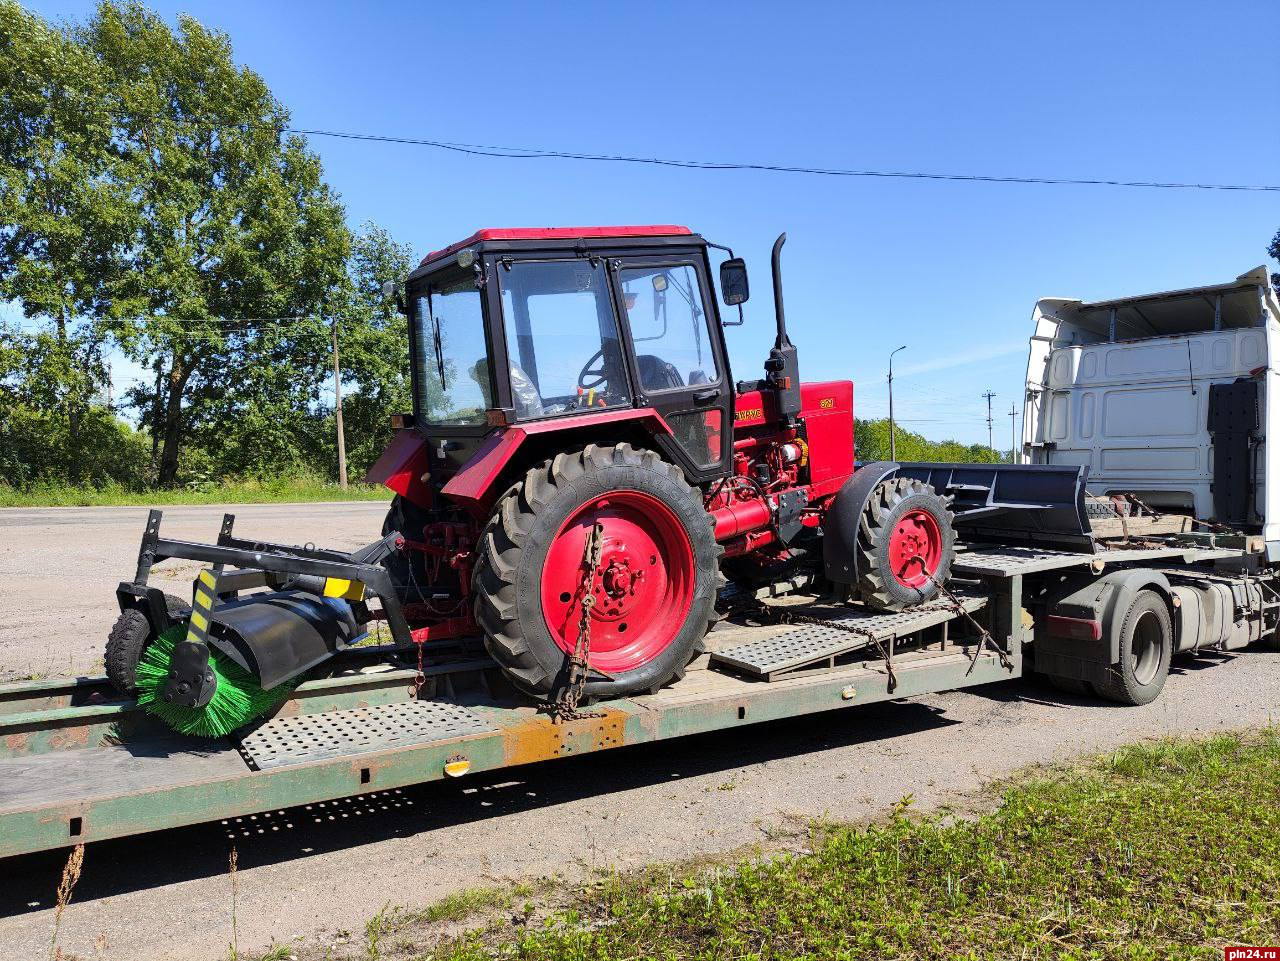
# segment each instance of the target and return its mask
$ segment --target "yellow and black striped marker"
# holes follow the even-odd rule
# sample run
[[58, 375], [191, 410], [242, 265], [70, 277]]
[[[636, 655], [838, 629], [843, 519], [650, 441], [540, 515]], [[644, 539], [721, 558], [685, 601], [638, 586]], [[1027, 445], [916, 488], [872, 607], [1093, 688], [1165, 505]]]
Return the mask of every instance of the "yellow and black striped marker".
[[185, 641], [207, 645], [209, 638], [210, 618], [212, 609], [217, 604], [217, 591], [218, 581], [222, 571], [220, 565], [216, 568], [201, 570], [196, 581], [192, 607]]

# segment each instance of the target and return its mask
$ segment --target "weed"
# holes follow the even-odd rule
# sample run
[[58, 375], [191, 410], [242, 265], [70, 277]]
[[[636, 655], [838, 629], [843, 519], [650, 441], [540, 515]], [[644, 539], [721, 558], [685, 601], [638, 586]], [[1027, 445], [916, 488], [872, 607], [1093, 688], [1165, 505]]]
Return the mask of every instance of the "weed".
[[231, 961], [238, 961], [238, 924], [237, 913], [239, 888], [238, 869], [238, 856], [236, 848], [232, 845], [228, 858], [228, 864], [231, 893], [231, 923], [232, 935], [229, 949]]
[[64, 867], [57, 892], [53, 931], [50, 943], [49, 958], [58, 961], [63, 957], [62, 950], [57, 944], [63, 912], [71, 899], [74, 888], [81, 875], [84, 857], [84, 844], [78, 844], [71, 852]]

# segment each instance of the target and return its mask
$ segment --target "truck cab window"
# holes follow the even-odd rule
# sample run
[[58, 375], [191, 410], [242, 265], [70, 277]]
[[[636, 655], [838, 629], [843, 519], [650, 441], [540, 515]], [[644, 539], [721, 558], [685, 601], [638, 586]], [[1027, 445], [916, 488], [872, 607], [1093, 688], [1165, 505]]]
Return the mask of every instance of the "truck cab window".
[[638, 371], [642, 386], [648, 392], [694, 386], [717, 381], [719, 376], [697, 273], [690, 265], [625, 269], [621, 271], [623, 300], [636, 350]]

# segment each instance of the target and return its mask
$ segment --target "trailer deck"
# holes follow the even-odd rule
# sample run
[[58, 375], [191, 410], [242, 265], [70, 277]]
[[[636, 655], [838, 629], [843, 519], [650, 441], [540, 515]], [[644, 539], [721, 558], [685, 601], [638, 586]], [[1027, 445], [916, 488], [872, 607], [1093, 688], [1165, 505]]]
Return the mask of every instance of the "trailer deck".
[[[595, 704], [591, 716], [557, 722], [534, 707], [496, 696], [476, 679], [493, 665], [465, 647], [427, 666], [425, 687], [416, 687], [416, 670], [386, 665], [383, 648], [350, 652], [343, 674], [302, 683], [272, 717], [232, 737], [204, 740], [179, 737], [116, 693], [103, 676], [0, 684], [0, 857], [269, 811], [573, 755], [1008, 679], [1022, 675], [1022, 642], [1029, 637], [1021, 606], [1024, 574], [1098, 563], [1189, 563], [1240, 556], [1240, 549], [1179, 546], [1122, 550], [1093, 555], [1025, 548], [970, 549], [956, 558], [955, 575], [975, 581], [955, 586], [960, 609], [940, 599], [906, 613], [875, 613], [802, 596], [783, 601], [824, 624], [753, 624], [740, 618], [722, 622], [708, 637], [708, 652], [694, 662], [683, 680], [656, 693]], [[983, 620], [998, 650], [969, 627], [969, 616]]]

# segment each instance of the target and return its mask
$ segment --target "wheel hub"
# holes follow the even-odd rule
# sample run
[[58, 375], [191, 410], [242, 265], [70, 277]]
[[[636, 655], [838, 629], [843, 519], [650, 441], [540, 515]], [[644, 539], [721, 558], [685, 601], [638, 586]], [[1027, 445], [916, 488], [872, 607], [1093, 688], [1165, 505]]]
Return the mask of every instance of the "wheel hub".
[[632, 607], [644, 589], [644, 570], [633, 568], [633, 558], [629, 556], [623, 543], [610, 544], [607, 538], [601, 564], [598, 568], [594, 592], [596, 602], [590, 614], [596, 620], [614, 620], [625, 615]]
[[888, 548], [891, 569], [900, 583], [908, 587], [919, 588], [926, 586], [939, 567], [944, 552], [941, 530], [936, 520], [930, 512], [922, 509], [914, 509], [904, 513], [891, 530]]

